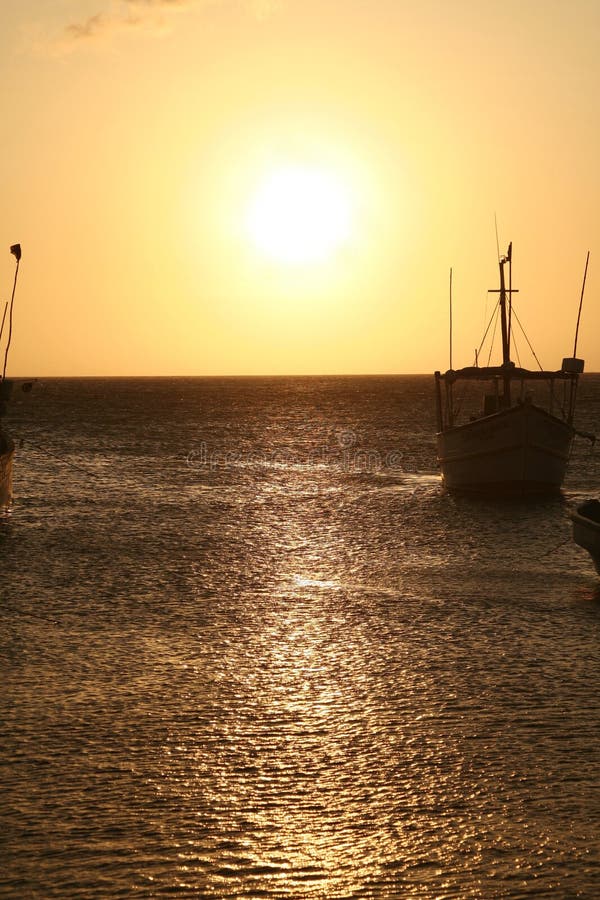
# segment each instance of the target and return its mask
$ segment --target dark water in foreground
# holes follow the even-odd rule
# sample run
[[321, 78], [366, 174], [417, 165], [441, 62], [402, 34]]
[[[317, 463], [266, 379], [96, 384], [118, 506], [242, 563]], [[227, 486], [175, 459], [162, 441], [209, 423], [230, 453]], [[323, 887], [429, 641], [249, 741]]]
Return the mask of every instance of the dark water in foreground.
[[[569, 542], [568, 512], [578, 498], [600, 494], [600, 465], [586, 443], [578, 441], [563, 497], [531, 503], [495, 503], [453, 498], [443, 493], [435, 469], [431, 378], [382, 379], [128, 380], [48, 380], [12, 407], [13, 431], [26, 440], [17, 460], [14, 510], [0, 526], [1, 699], [0, 896], [14, 898], [206, 897], [211, 898], [408, 898], [597, 897], [600, 883], [600, 585], [588, 556]], [[578, 427], [600, 431], [600, 378], [588, 377], [582, 387]]]

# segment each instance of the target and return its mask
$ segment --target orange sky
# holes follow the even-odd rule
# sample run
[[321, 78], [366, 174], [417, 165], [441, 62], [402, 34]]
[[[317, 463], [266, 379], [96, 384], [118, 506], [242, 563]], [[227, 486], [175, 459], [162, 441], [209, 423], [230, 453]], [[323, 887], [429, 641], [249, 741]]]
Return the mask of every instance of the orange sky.
[[[600, 370], [600, 122], [596, 112], [600, 89], [600, 5], [594, 0], [463, 0], [410, 3], [399, 0], [84, 0], [21, 0], [3, 10], [1, 50], [3, 147], [0, 282], [8, 299], [14, 270], [9, 245], [20, 240], [23, 252], [9, 370], [14, 375], [391, 373], [430, 371], [448, 366], [448, 272], [454, 271], [454, 364], [470, 364], [492, 306], [486, 290], [497, 286], [495, 215], [502, 249], [514, 242], [514, 285], [520, 289], [517, 309], [544, 367], [555, 368], [571, 353], [586, 251], [591, 255], [579, 347], [588, 371]], [[291, 169], [337, 180], [349, 211], [340, 241], [316, 259], [284, 260], [262, 250], [247, 224], [256, 193], [274, 173]], [[316, 236], [333, 212], [308, 190], [302, 208], [306, 220], [297, 243]], [[267, 242], [287, 236], [289, 221], [267, 225]], [[520, 339], [522, 363], [533, 364]]]

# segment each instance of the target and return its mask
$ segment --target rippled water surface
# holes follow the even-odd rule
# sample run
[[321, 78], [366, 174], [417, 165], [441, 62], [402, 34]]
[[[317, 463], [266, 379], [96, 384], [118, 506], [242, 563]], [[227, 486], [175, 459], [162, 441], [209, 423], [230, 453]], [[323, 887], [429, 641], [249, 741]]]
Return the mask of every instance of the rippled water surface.
[[[2, 670], [0, 897], [408, 898], [597, 897], [600, 874], [600, 582], [587, 555], [570, 542], [569, 511], [580, 497], [600, 495], [600, 465], [586, 442], [578, 440], [563, 497], [529, 503], [462, 500], [443, 493], [435, 466], [432, 378], [48, 380], [12, 405], [12, 431], [24, 441], [16, 462], [14, 509], [0, 525]], [[600, 431], [600, 378], [586, 377], [581, 388], [579, 428]]]

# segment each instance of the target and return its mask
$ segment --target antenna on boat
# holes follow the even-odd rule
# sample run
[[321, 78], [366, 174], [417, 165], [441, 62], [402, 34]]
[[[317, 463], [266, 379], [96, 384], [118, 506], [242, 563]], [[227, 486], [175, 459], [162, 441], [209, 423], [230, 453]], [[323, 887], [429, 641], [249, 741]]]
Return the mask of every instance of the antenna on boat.
[[498, 229], [497, 216], [495, 212], [494, 214], [495, 232], [496, 239], [497, 253], [497, 257], [499, 261], [500, 259], [500, 251], [499, 242]]
[[11, 246], [10, 249], [11, 254], [15, 256], [16, 262], [16, 266], [10, 306], [9, 319], [9, 328], [8, 339], [5, 354], [2, 378], [4, 381], [6, 374], [7, 360], [11, 342], [12, 335], [13, 313], [14, 300], [21, 256], [21, 247], [18, 243]]
[[452, 350], [452, 311], [452, 267], [450, 268], [449, 289], [449, 323], [450, 327], [449, 342], [449, 367], [451, 371], [453, 367]]
[[576, 358], [577, 345], [578, 341], [578, 334], [581, 314], [584, 295], [590, 252], [588, 249], [586, 260], [583, 279], [578, 314], [575, 335], [574, 342], [573, 357]]

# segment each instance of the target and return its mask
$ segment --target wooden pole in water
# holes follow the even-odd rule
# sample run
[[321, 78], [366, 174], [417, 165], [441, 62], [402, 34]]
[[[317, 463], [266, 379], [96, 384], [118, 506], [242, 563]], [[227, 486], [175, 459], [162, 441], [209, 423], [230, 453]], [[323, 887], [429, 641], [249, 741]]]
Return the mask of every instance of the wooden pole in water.
[[10, 304], [9, 323], [9, 330], [7, 344], [5, 352], [2, 380], [4, 380], [6, 376], [6, 370], [9, 351], [12, 337], [13, 315], [14, 300], [21, 256], [21, 247], [19, 243], [11, 246], [10, 250], [11, 254], [15, 256], [16, 264], [14, 280]]
[[587, 274], [590, 252], [588, 249], [586, 260], [579, 306], [576, 328], [574, 343], [573, 356], [575, 359], [577, 348], [579, 327], [581, 314], [584, 295]]
[[453, 367], [452, 350], [452, 267], [450, 268], [449, 291], [449, 323], [450, 327], [449, 342], [449, 367], [451, 371]]
[[508, 250], [509, 274], [509, 295], [508, 318], [508, 323], [507, 327], [508, 335], [508, 343], [509, 357], [510, 355], [511, 334], [512, 316], [512, 242], [511, 240]]

